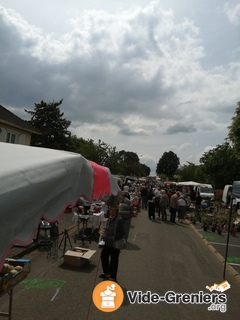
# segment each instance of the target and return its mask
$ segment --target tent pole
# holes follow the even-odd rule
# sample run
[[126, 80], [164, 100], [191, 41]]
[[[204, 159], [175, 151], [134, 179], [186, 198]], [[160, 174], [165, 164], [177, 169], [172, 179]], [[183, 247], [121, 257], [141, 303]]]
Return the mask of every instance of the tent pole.
[[230, 227], [232, 214], [233, 198], [231, 198], [230, 214], [229, 215], [228, 230], [227, 238], [226, 249], [225, 256], [224, 267], [223, 278], [226, 279], [225, 276], [226, 271], [226, 267], [228, 252], [229, 239], [230, 231]]

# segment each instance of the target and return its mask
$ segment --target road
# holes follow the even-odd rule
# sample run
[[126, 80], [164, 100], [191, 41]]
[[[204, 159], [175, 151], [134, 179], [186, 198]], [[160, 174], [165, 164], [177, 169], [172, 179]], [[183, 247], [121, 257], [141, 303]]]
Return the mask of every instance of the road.
[[[186, 293], [189, 297], [192, 293], [198, 295], [212, 294], [206, 287], [221, 283], [223, 279], [223, 265], [218, 255], [211, 250], [204, 239], [198, 235], [195, 226], [185, 224], [165, 222], [157, 220], [148, 220], [147, 211], [142, 210], [137, 217], [132, 219], [129, 242], [127, 248], [121, 252], [119, 266], [118, 281], [124, 293], [124, 300], [122, 306], [114, 312], [103, 312], [96, 308], [92, 300], [92, 293], [95, 287], [101, 280], [97, 277], [102, 271], [100, 261], [100, 254], [101, 250], [96, 242], [85, 243], [84, 247], [96, 250], [89, 264], [81, 268], [71, 268], [64, 265], [60, 250], [58, 259], [48, 258], [45, 251], [37, 250], [27, 253], [24, 257], [32, 260], [32, 270], [26, 280], [18, 285], [14, 290], [13, 315], [12, 320], [53, 320], [57, 319], [66, 320], [117, 320], [129, 319], [134, 320], [143, 319], [156, 320], [161, 319], [165, 320], [194, 319], [220, 319], [239, 320], [240, 316], [239, 302], [240, 298], [240, 288], [239, 277], [227, 269], [226, 278], [231, 287], [223, 293], [228, 297], [225, 306], [221, 305], [226, 311], [209, 311], [210, 303], [173, 303], [162, 301], [158, 303], [130, 303], [127, 292], [134, 293], [134, 292], [151, 294], [155, 293], [162, 297], [167, 297], [167, 293], [181, 294]], [[6, 311], [8, 299], [7, 294], [1, 298], [0, 311]], [[67, 224], [71, 225], [71, 215], [64, 216], [63, 229]], [[218, 238], [210, 232], [206, 236], [214, 236], [210, 240], [214, 242], [219, 242]], [[221, 249], [224, 245], [218, 245]], [[215, 295], [220, 293], [214, 291]], [[239, 241], [239, 237], [234, 240]]]

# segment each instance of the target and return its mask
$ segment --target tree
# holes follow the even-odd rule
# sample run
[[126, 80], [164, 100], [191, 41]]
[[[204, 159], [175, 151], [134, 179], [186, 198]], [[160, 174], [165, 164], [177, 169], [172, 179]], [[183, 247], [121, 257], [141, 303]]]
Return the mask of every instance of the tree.
[[116, 151], [116, 147], [113, 147], [106, 143], [100, 140], [96, 143], [91, 139], [86, 140], [82, 138], [77, 138], [75, 135], [71, 137], [70, 150], [70, 151], [78, 153], [85, 157], [87, 159], [95, 162], [101, 165], [108, 167], [113, 174], [118, 174], [119, 172], [118, 161], [118, 152]]
[[78, 153], [85, 157], [87, 159], [109, 168], [112, 174], [123, 175], [135, 176], [139, 177], [142, 176], [146, 176], [150, 174], [150, 168], [144, 164], [139, 163], [139, 158], [137, 154], [133, 152], [128, 152], [124, 150], [117, 152], [116, 148], [100, 140], [96, 143], [91, 139], [85, 140], [82, 138], [77, 138], [75, 135], [70, 138], [70, 151]]
[[188, 162], [188, 164], [179, 167], [176, 173], [180, 180], [181, 181], [194, 181], [198, 182], [207, 183], [207, 177], [205, 173], [203, 167], [205, 166], [201, 165], [196, 165], [192, 163]]
[[207, 181], [207, 174], [205, 173], [204, 166], [203, 164], [199, 164], [201, 165], [197, 165], [195, 169], [195, 180], [193, 180], [199, 182], [203, 183], [207, 183], [208, 179]]
[[151, 171], [150, 167], [149, 167], [145, 164], [141, 164], [140, 162], [140, 165], [141, 171], [140, 171], [138, 176], [140, 177], [144, 177], [149, 176]]
[[228, 137], [232, 143], [234, 148], [235, 148], [238, 155], [240, 156], [240, 102], [238, 102], [237, 105], [235, 112], [235, 116], [232, 119], [232, 123], [228, 128], [229, 130]]
[[170, 179], [172, 179], [172, 178], [176, 172], [179, 166], [180, 162], [179, 158], [177, 156], [174, 152], [170, 151], [169, 152], [165, 152], [159, 160], [158, 164], [157, 165], [156, 171], [158, 175], [164, 174], [165, 175]]
[[240, 173], [239, 166], [235, 164], [238, 163], [238, 157], [237, 157], [233, 147], [226, 141], [224, 144], [218, 145], [213, 149], [207, 152], [206, 151], [201, 159], [200, 157], [200, 161], [203, 165], [203, 169], [206, 174], [208, 178], [208, 182], [209, 182], [216, 188], [223, 189], [226, 184], [231, 184], [235, 180], [240, 180]]
[[196, 165], [192, 163], [188, 163], [187, 165], [180, 166], [177, 171], [176, 174], [180, 177], [180, 181], [195, 181], [195, 173]]
[[120, 174], [127, 176], [127, 175], [132, 176], [140, 176], [140, 167], [139, 158], [137, 154], [136, 153], [123, 150], [122, 150], [118, 152], [118, 163], [121, 170]]
[[99, 163], [104, 166], [109, 167], [110, 171], [112, 169], [114, 169], [114, 165], [116, 165], [116, 147], [112, 147], [111, 145], [100, 140], [99, 139], [97, 144], [95, 144], [97, 150], [96, 151], [98, 155], [99, 160], [98, 164]]
[[31, 145], [41, 147], [56, 149], [65, 150], [69, 150], [70, 146], [69, 145], [71, 133], [67, 130], [71, 123], [72, 122], [63, 118], [64, 114], [65, 113], [61, 112], [59, 107], [62, 103], [63, 99], [58, 102], [54, 102], [48, 103], [42, 101], [38, 104], [35, 103], [35, 107], [34, 111], [30, 111], [25, 109], [25, 113], [26, 112], [31, 115], [31, 120], [27, 122], [29, 123], [41, 133], [41, 135], [32, 135]]
[[87, 159], [95, 162], [100, 164], [98, 161], [98, 157], [97, 150], [96, 146], [93, 140], [91, 139], [86, 140], [82, 138], [77, 138], [75, 135], [71, 137], [70, 142], [70, 151], [81, 154], [81, 155]]

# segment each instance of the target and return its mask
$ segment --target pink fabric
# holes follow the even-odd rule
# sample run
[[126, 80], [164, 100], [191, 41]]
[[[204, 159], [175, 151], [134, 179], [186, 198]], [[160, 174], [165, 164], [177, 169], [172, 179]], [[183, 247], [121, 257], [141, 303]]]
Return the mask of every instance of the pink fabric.
[[93, 169], [94, 175], [94, 179], [93, 194], [92, 192], [93, 197], [98, 198], [102, 197], [103, 195], [107, 193], [109, 195], [111, 194], [110, 187], [110, 183], [109, 174], [108, 170], [104, 167], [94, 162], [90, 161], [89, 161], [91, 164]]

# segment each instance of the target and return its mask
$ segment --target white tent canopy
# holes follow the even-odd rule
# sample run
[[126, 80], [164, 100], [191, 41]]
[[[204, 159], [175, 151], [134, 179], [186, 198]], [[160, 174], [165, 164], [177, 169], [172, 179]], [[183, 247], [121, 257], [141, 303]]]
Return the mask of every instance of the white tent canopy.
[[36, 232], [42, 217], [50, 222], [58, 220], [68, 206], [73, 207], [76, 203], [79, 197], [83, 196], [90, 201], [94, 199], [96, 200], [107, 196], [116, 195], [120, 192], [117, 182], [110, 173], [109, 169], [87, 160], [79, 154], [63, 151], [3, 143], [0, 143], [0, 232], [1, 236], [0, 249], [0, 268], [4, 262], [8, 252], [13, 245], [17, 243], [25, 245], [30, 244]]
[[192, 181], [183, 181], [185, 182], [179, 182], [175, 184], [178, 186], [201, 186], [202, 184]]

